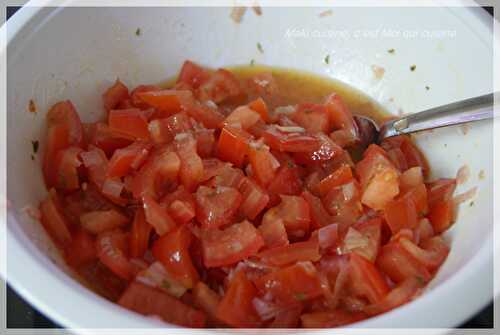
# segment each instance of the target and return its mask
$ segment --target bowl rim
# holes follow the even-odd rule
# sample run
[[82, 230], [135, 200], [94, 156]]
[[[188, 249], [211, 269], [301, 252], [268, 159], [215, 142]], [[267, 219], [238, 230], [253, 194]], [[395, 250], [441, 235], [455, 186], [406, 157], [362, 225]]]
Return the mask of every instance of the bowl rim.
[[[98, 315], [104, 320], [119, 318], [122, 327], [129, 327], [133, 328], [139, 326], [146, 328], [154, 326], [165, 328], [178, 328], [174, 325], [162, 322], [158, 323], [121, 307], [102, 298], [76, 282], [68, 286], [67, 275], [61, 272], [54, 264], [48, 269], [41, 260], [42, 256], [32, 257], [36, 252], [35, 248], [24, 234], [16, 234], [16, 220], [10, 211], [7, 215], [7, 238], [9, 245], [9, 250], [13, 249], [16, 256], [22, 257], [24, 270], [16, 273], [12, 271], [7, 277], [7, 273], [2, 273], [2, 277], [6, 278], [9, 284], [24, 298], [57, 322], [72, 329], [79, 329], [83, 333], [80, 325], [84, 324], [90, 320], [88, 316], [69, 315], [68, 311], [75, 305], [75, 300], [67, 299], [66, 308], [54, 308], [54, 303], [47, 303], [50, 299], [49, 292], [41, 292], [36, 290], [37, 284], [25, 280], [34, 273], [42, 274], [39, 280], [49, 280], [54, 283], [61, 295], [69, 294]], [[351, 328], [369, 328], [378, 327], [382, 324], [391, 324], [396, 327], [400, 327], [409, 320], [408, 316], [425, 313], [434, 301], [446, 300], [450, 304], [456, 308], [441, 311], [439, 324], [444, 324], [451, 328], [462, 322], [485, 306], [492, 298], [497, 297], [499, 292], [493, 292], [493, 296], [486, 294], [477, 294], [467, 301], [467, 307], [460, 305], [461, 297], [457, 292], [473, 280], [481, 285], [492, 285], [492, 279], [487, 276], [478, 276], [477, 273], [493, 273], [493, 254], [499, 251], [498, 246], [493, 244], [493, 236], [489, 236], [484, 244], [468, 263], [446, 280], [446, 285], [439, 285], [413, 302], [402, 306], [387, 313], [353, 324]], [[28, 4], [16, 12], [9, 20], [9, 28], [7, 36], [7, 46], [11, 43], [22, 28], [40, 13], [44, 6], [48, 6], [56, 1], [50, 0], [35, 1], [31, 0]], [[484, 27], [490, 18], [486, 12], [482, 13], [470, 11]], [[55, 14], [63, 7], [54, 8], [47, 14], [46, 19]], [[472, 1], [458, 1], [466, 4], [475, 3]], [[36, 7], [32, 6], [36, 1]], [[454, 11], [453, 7], [448, 10]], [[492, 36], [493, 31], [489, 29]], [[102, 327], [107, 328], [103, 323]], [[62, 1], [67, 3], [71, 1]]]

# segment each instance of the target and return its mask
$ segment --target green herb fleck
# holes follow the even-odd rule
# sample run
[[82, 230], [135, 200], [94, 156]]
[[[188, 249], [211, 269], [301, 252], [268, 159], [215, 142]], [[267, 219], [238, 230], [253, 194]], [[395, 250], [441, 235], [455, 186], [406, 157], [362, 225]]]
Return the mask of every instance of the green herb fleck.
[[324, 61], [326, 64], [329, 64], [330, 60], [330, 55], [329, 54], [325, 56]]
[[260, 53], [264, 53], [264, 51], [262, 45], [261, 46], [260, 42], [257, 43], [257, 48]]
[[35, 157], [32, 153], [31, 155], [31, 160], [34, 161], [35, 159]]
[[475, 201], [471, 201], [469, 205], [471, 207], [473, 207], [475, 203], [473, 202]]
[[255, 64], [255, 60], [253, 59], [251, 59], [250, 64], [250, 66], [254, 66]]
[[33, 152], [35, 155], [38, 151], [39, 145], [39, 141], [37, 140], [33, 141], [31, 141], [32, 145]]
[[417, 70], [416, 69], [416, 64], [415, 66], [414, 64], [410, 66], [410, 70], [413, 71]]
[[425, 88], [426, 90], [430, 90], [430, 87], [426, 85]]
[[393, 54], [395, 53], [395, 49], [393, 48], [391, 48], [387, 50], [388, 53]]
[[420, 286], [424, 286], [425, 285], [425, 281], [424, 278], [421, 277], [421, 276], [417, 276], [415, 277], [417, 281]]
[[303, 293], [301, 292], [297, 292], [299, 293], [295, 293], [294, 296], [296, 300], [301, 301], [302, 301], [306, 299], [306, 295]]
[[161, 283], [161, 287], [167, 290], [169, 290], [171, 286], [171, 285], [167, 280], [163, 280]]
[[309, 109], [305, 109], [304, 112], [305, 114], [309, 114], [313, 112], [313, 111]]
[[295, 166], [295, 164], [293, 162], [289, 161], [288, 160], [287, 164], [289, 168], [294, 168]]
[[137, 28], [135, 32], [136, 37], [137, 36], [140, 36], [142, 32], [141, 29], [142, 28]]

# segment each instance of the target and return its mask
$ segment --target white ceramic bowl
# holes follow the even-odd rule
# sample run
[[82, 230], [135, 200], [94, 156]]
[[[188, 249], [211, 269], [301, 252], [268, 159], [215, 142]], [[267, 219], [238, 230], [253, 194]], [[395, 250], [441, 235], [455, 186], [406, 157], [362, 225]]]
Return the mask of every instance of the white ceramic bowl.
[[[184, 60], [189, 59], [212, 67], [250, 63], [251, 58], [260, 63], [303, 69], [342, 80], [365, 92], [393, 113], [409, 113], [492, 91], [492, 20], [481, 8], [333, 8], [329, 16], [318, 16], [325, 8], [264, 8], [262, 17], [249, 10], [239, 25], [229, 19], [231, 8], [31, 8], [22, 8], [8, 23], [8, 197], [12, 205], [8, 211], [7, 246], [7, 280], [20, 294], [55, 321], [70, 328], [148, 327], [169, 326], [127, 311], [99, 297], [74, 280], [71, 273], [61, 262], [42, 229], [20, 210], [26, 205], [35, 204], [46, 195], [40, 168], [41, 154], [31, 161], [31, 140], [40, 139], [43, 152], [44, 115], [50, 105], [61, 99], [71, 99], [85, 122], [96, 119], [101, 112], [101, 92], [118, 77], [131, 87], [141, 83], [159, 82], [175, 74]], [[477, 185], [478, 193], [473, 206], [463, 205], [456, 223], [446, 235], [451, 245], [450, 255], [422, 297], [389, 313], [358, 323], [356, 327], [454, 327], [469, 318], [493, 298], [492, 264], [493, 194], [492, 122], [482, 122], [464, 127], [456, 127], [419, 134], [417, 140], [430, 162], [435, 177], [453, 177], [461, 166], [468, 165], [471, 172], [470, 180], [459, 188], [459, 193]], [[385, 68], [383, 78], [376, 79], [372, 69], [373, 65]], [[26, 111], [30, 98], [35, 101], [38, 111], [35, 115]], [[323, 60], [328, 53], [331, 57], [328, 65]], [[264, 53], [258, 52], [257, 43], [261, 43]], [[416, 64], [416, 71], [410, 71], [411, 64]], [[140, 37], [135, 34], [138, 27], [141, 31]]]

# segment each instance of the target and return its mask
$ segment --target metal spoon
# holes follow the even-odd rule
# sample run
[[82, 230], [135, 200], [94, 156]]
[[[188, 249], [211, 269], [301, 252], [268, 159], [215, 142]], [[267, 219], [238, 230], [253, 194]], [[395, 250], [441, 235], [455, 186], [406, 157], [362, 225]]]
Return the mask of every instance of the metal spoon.
[[397, 119], [388, 121], [384, 123], [379, 127], [374, 120], [364, 116], [358, 115], [353, 115], [360, 131], [361, 142], [367, 145], [371, 143], [380, 143], [383, 139], [401, 134], [405, 134], [442, 127], [493, 118], [494, 114], [493, 109], [494, 93], [484, 95], [433, 108]]

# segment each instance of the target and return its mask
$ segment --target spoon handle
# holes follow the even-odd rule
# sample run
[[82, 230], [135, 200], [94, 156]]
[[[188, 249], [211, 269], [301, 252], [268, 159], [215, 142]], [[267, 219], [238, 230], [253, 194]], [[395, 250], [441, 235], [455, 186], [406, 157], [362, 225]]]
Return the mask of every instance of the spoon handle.
[[494, 92], [480, 96], [429, 109], [418, 113], [413, 114], [394, 120], [388, 121], [381, 126], [379, 136], [379, 141], [385, 138], [402, 134], [410, 133], [418, 131], [432, 129], [452, 125], [493, 118], [494, 112], [493, 113]]

